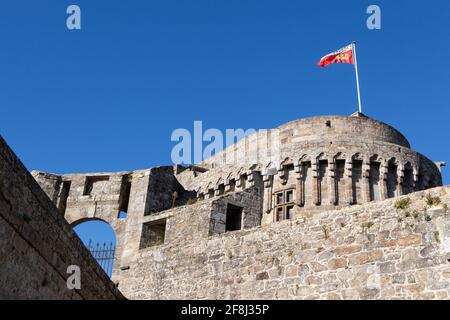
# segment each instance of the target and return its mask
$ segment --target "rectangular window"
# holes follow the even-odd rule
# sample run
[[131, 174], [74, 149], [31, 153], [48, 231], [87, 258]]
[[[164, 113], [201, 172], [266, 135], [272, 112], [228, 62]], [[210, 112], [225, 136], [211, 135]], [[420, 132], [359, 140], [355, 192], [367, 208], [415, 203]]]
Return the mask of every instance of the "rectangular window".
[[287, 207], [286, 208], [286, 219], [292, 219], [294, 211], [294, 207], [293, 206], [289, 206]]
[[241, 230], [242, 214], [243, 208], [241, 207], [235, 206], [231, 204], [227, 204], [226, 221], [226, 231], [230, 231]]
[[126, 213], [128, 211], [128, 207], [130, 195], [132, 178], [131, 175], [124, 175], [122, 178], [120, 193], [119, 204], [119, 210]]
[[286, 191], [286, 202], [289, 203], [293, 202], [294, 201], [293, 196], [293, 190], [288, 190], [290, 191]]
[[294, 214], [294, 191], [293, 189], [289, 189], [275, 194], [276, 198], [275, 213], [275, 221], [281, 221], [287, 219], [292, 219]]
[[106, 184], [107, 184], [109, 180], [109, 176], [89, 176], [87, 177], [86, 178], [85, 185], [83, 193], [83, 195], [90, 195], [105, 194], [107, 193], [106, 188]]
[[283, 193], [279, 193], [276, 195], [277, 203], [276, 201], [277, 205], [285, 203], [284, 202], [284, 200]]
[[140, 244], [140, 249], [142, 249], [154, 246], [163, 244], [165, 239], [166, 223], [166, 219], [159, 220], [145, 223], [142, 225], [142, 232]]
[[60, 194], [59, 204], [58, 208], [63, 215], [64, 215], [65, 211], [66, 211], [67, 201], [69, 194], [71, 186], [71, 181], [63, 181], [62, 186], [62, 188]]
[[284, 220], [283, 215], [283, 207], [278, 207], [277, 210], [276, 219], [277, 221], [281, 221]]

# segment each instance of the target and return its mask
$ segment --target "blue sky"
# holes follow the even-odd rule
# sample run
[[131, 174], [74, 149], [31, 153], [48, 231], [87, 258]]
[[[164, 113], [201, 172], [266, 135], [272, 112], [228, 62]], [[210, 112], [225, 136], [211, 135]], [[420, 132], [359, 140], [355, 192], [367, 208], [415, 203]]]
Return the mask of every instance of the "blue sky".
[[[112, 244], [114, 247], [116, 243], [116, 237], [114, 231], [110, 225], [102, 221], [95, 220], [82, 223], [74, 227], [74, 231], [78, 234], [83, 242], [88, 246], [91, 240], [91, 248], [97, 248], [97, 243], [101, 249], [105, 244], [109, 247]], [[111, 270], [107, 270], [106, 265], [103, 265], [105, 271], [108, 273]], [[103, 256], [106, 257], [106, 254]]]
[[[421, 2], [415, 1], [348, 1], [184, 0], [144, 1], [64, 0], [40, 1], [5, 0], [0, 2], [0, 132], [28, 168], [58, 173], [130, 170], [171, 163], [170, 153], [174, 143], [169, 140], [175, 128], [192, 129], [194, 120], [202, 120], [204, 128], [272, 128], [291, 120], [308, 116], [332, 114], [348, 115], [357, 110], [354, 75], [351, 65], [334, 65], [322, 70], [314, 65], [319, 57], [357, 40], [363, 108], [367, 115], [391, 124], [407, 136], [413, 148], [434, 160], [450, 161], [449, 100], [450, 73], [447, 60], [450, 55], [450, 3], [446, 1]], [[69, 31], [66, 27], [66, 7], [71, 4], [80, 5], [82, 13], [82, 31]], [[382, 29], [373, 31], [366, 28], [366, 8], [371, 4], [380, 5], [382, 12]], [[450, 182], [450, 168], [444, 171], [445, 184]]]

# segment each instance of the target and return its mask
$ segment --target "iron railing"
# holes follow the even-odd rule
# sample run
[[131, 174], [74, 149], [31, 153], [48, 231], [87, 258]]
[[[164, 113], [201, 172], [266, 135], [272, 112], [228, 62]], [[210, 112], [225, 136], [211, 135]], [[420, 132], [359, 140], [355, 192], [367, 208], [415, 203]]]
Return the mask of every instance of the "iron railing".
[[87, 247], [88, 249], [101, 267], [111, 278], [114, 261], [115, 249], [116, 249], [112, 242], [109, 244], [105, 243], [101, 244], [98, 241], [95, 246], [90, 239]]

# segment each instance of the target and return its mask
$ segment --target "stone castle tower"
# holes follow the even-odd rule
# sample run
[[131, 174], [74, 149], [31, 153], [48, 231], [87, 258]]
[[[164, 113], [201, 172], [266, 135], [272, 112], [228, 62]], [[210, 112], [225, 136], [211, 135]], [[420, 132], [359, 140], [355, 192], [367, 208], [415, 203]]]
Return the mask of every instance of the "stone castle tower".
[[[206, 179], [188, 186], [196, 190], [200, 198], [216, 196], [246, 184], [254, 184], [254, 178], [262, 180], [264, 192], [264, 211], [268, 213], [276, 209], [273, 220], [296, 213], [316, 211], [394, 197], [442, 185], [440, 170], [434, 163], [419, 153], [411, 150], [409, 142], [399, 131], [384, 123], [371, 119], [360, 113], [356, 113], [349, 117], [339, 116], [324, 116], [292, 121], [275, 129], [261, 131], [242, 140], [219, 154], [204, 161], [200, 166], [209, 169], [208, 174], [215, 179]], [[277, 208], [280, 203], [292, 203], [292, 208]], [[236, 163], [235, 168], [226, 163]]]
[[[177, 247], [208, 241], [203, 250], [212, 252], [220, 248], [219, 244], [210, 244], [218, 236], [232, 234], [236, 231], [272, 226], [284, 220], [308, 219], [321, 212], [387, 199], [443, 185], [439, 166], [421, 154], [412, 150], [408, 141], [400, 132], [388, 125], [358, 113], [348, 116], [321, 116], [293, 121], [271, 130], [260, 130], [201, 163], [187, 167], [170, 166], [125, 172], [58, 175], [36, 171], [31, 173], [70, 224], [74, 225], [92, 219], [102, 220], [110, 224], [116, 232], [117, 246], [113, 278], [126, 296], [151, 298], [172, 297], [197, 297], [187, 288], [182, 287], [179, 295], [169, 289], [170, 285], [189, 286], [177, 278], [180, 265], [170, 263], [170, 255], [177, 255]], [[193, 270], [192, 279], [207, 277], [209, 271], [202, 269], [202, 275]], [[169, 265], [172, 273], [172, 278], [166, 274]], [[159, 283], [161, 287], [151, 287], [150, 283]], [[141, 273], [145, 273], [144, 282], [139, 280]], [[120, 218], [121, 213], [126, 213], [126, 219]], [[213, 293], [209, 298], [218, 298]], [[226, 283], [218, 287], [227, 287]]]

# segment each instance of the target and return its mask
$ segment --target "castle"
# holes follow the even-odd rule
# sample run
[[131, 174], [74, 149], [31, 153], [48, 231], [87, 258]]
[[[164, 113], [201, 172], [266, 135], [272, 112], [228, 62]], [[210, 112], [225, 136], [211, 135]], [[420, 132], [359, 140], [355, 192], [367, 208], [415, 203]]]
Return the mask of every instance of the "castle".
[[125, 172], [60, 175], [36, 171], [31, 174], [72, 227], [87, 220], [102, 220], [111, 225], [117, 235], [117, 248], [112, 279], [127, 298], [138, 299], [192, 298], [197, 299], [254, 298], [273, 299], [280, 298], [313, 299], [423, 298], [446, 299], [449, 295], [450, 271], [447, 260], [448, 242], [447, 204], [450, 200], [449, 190], [442, 186], [440, 166], [412, 149], [406, 138], [394, 128], [359, 113], [348, 116], [321, 116], [293, 121], [270, 130], [261, 130], [198, 164], [189, 166], [165, 166]]
[[[348, 116], [323, 116], [293, 121], [271, 130], [260, 130], [199, 164], [185, 167], [177, 165], [125, 172], [57, 175], [33, 170], [32, 175], [72, 227], [87, 220], [98, 219], [110, 224], [117, 235], [117, 248], [112, 279], [126, 297], [142, 299], [185, 298], [326, 298], [400, 298], [415, 297], [413, 293], [392, 292], [383, 287], [380, 278], [387, 267], [393, 275], [390, 281], [410, 281], [408, 272], [402, 272], [390, 260], [401, 259], [404, 247], [423, 246], [426, 239], [419, 231], [405, 230], [404, 222], [391, 220], [398, 214], [391, 199], [413, 193], [413, 200], [432, 196], [421, 191], [443, 185], [439, 165], [412, 149], [406, 138], [393, 127], [358, 113]], [[448, 297], [448, 279], [441, 290], [437, 289], [432, 298]], [[439, 196], [449, 196], [446, 188], [437, 188]], [[446, 209], [434, 209], [437, 214], [446, 215]], [[416, 200], [410, 207], [420, 206]], [[410, 197], [403, 209], [410, 205]], [[345, 285], [351, 279], [354, 285]], [[385, 220], [393, 225], [384, 226]], [[127, 218], [119, 218], [125, 212]]]

